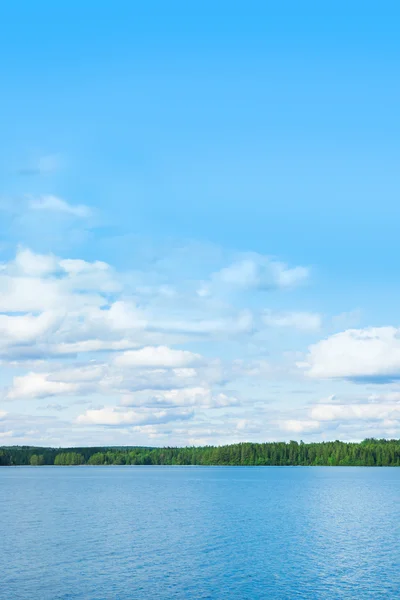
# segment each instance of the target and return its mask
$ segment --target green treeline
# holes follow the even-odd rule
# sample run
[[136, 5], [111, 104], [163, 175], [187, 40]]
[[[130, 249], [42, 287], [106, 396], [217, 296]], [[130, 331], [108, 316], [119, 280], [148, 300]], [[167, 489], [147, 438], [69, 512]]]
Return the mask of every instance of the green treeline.
[[85, 462], [83, 455], [79, 453], [75, 452], [63, 452], [56, 455], [54, 459], [54, 465], [68, 466], [81, 465]]
[[283, 442], [263, 443], [242, 443], [223, 446], [187, 447], [168, 447], [162, 448], [140, 447], [54, 448], [41, 448], [26, 446], [0, 447], [0, 466], [30, 465], [34, 466], [47, 465], [169, 465], [196, 465], [269, 466], [400, 466], [400, 440], [375, 439], [371, 438], [359, 443], [331, 442], [307, 443], [292, 441], [288, 443]]

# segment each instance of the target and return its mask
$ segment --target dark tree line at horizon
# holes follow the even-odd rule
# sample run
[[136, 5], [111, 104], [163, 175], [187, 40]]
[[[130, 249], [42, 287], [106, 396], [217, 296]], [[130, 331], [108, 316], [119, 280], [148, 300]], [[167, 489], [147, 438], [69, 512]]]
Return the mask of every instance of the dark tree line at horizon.
[[400, 440], [391, 440], [370, 438], [358, 443], [348, 443], [339, 441], [310, 443], [297, 442], [243, 443], [220, 446], [188, 447], [98, 447], [66, 448], [45, 448], [30, 446], [18, 446], [0, 447], [0, 466], [18, 466], [29, 465], [33, 466], [52, 465], [61, 466], [86, 465], [153, 465], [268, 466], [400, 466]]

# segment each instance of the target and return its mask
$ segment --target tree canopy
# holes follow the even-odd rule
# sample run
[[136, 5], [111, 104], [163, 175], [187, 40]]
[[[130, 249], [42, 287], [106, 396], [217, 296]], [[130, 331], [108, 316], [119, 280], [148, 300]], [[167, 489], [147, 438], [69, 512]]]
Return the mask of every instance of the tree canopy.
[[349, 443], [339, 441], [310, 443], [296, 442], [242, 443], [223, 446], [183, 447], [166, 447], [162, 448], [142, 447], [42, 448], [29, 446], [0, 447], [0, 466], [30, 465], [35, 466], [45, 465], [68, 466], [85, 464], [90, 465], [201, 465], [264, 466], [400, 466], [400, 440], [391, 440], [370, 438], [358, 443]]

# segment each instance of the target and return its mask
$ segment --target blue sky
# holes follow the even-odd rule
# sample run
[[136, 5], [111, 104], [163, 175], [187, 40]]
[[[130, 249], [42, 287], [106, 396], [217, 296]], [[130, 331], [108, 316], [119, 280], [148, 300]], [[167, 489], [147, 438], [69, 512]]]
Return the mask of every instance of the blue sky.
[[0, 167], [0, 331], [2, 335], [0, 377], [0, 443], [77, 444], [81, 443], [176, 444], [276, 439], [361, 439], [368, 436], [398, 437], [400, 426], [400, 334], [398, 314], [399, 118], [400, 83], [397, 76], [400, 48], [396, 27], [400, 11], [396, 3], [338, 2], [328, 6], [319, 2], [190, 2], [19, 2], [0, 6], [2, 93]]

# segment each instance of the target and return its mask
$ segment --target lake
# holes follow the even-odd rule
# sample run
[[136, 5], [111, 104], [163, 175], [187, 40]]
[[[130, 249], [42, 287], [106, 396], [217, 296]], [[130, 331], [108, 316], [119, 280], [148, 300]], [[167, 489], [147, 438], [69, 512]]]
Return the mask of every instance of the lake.
[[0, 467], [0, 600], [55, 600], [210, 599], [214, 600], [301, 599], [400, 599], [400, 468], [290, 467], [153, 467]]

